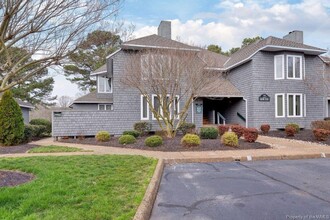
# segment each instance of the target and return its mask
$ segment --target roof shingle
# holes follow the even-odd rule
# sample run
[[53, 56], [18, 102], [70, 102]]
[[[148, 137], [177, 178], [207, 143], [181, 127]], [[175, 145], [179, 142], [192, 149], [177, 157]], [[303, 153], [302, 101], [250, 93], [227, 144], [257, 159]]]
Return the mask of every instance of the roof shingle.
[[79, 99], [74, 100], [73, 104], [80, 103], [113, 103], [113, 98], [111, 94], [104, 94], [106, 95], [101, 97], [96, 93], [98, 92], [94, 91], [92, 92], [87, 94], [83, 96], [78, 98]]

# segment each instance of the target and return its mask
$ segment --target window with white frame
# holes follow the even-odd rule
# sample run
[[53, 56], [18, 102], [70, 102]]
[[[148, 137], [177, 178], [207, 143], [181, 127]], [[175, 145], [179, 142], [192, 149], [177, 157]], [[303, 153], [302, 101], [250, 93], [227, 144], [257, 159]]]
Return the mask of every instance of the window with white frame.
[[276, 117], [285, 117], [285, 95], [283, 94], [275, 94], [275, 113]]
[[149, 105], [147, 101], [147, 97], [145, 95], [141, 95], [141, 120], [148, 120], [149, 118]]
[[284, 79], [284, 55], [278, 55], [274, 56], [274, 67], [275, 79]]
[[111, 104], [98, 104], [98, 110], [103, 111], [112, 111], [113, 109], [113, 105]]
[[288, 117], [302, 117], [303, 115], [303, 95], [301, 94], [287, 94], [287, 111]]
[[101, 93], [112, 93], [112, 82], [111, 78], [104, 77], [102, 76], [98, 76], [98, 92]]
[[[157, 113], [159, 115], [161, 115], [162, 109], [161, 111], [160, 101], [157, 95], [152, 95], [152, 102], [153, 108]], [[155, 119], [156, 119], [155, 115], [153, 112], [152, 114], [152, 118]]]
[[180, 115], [179, 116], [180, 110], [180, 100], [179, 96], [175, 96], [174, 103], [174, 107], [173, 112], [174, 110], [174, 114], [176, 117], [176, 119], [179, 119]]
[[302, 56], [287, 55], [287, 78], [290, 79], [302, 79]]

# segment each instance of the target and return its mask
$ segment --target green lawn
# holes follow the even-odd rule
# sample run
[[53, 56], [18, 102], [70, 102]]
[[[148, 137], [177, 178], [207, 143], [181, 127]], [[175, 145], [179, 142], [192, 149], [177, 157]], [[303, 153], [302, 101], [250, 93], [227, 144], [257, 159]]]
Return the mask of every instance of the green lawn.
[[28, 151], [28, 153], [50, 153], [67, 152], [75, 152], [84, 151], [80, 148], [72, 147], [59, 146], [52, 145], [48, 146], [43, 146], [34, 148]]
[[0, 219], [80, 219], [132, 219], [144, 195], [145, 191], [154, 171], [157, 161], [153, 159], [147, 158], [140, 156], [129, 156], [107, 155], [101, 156], [91, 155], [85, 156], [76, 156], [12, 158], [0, 159], [0, 169], [25, 171], [36, 175], [36, 179], [31, 182], [18, 186], [10, 188], [0, 188]]

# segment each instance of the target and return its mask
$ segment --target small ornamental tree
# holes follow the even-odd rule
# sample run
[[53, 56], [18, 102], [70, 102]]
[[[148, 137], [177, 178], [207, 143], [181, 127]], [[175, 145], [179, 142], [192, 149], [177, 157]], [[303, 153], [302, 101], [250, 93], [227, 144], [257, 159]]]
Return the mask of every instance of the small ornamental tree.
[[22, 112], [19, 106], [12, 96], [11, 92], [8, 89], [3, 95], [0, 102], [0, 144], [5, 146], [9, 146], [18, 144], [22, 141], [24, 134], [24, 118], [23, 120]]

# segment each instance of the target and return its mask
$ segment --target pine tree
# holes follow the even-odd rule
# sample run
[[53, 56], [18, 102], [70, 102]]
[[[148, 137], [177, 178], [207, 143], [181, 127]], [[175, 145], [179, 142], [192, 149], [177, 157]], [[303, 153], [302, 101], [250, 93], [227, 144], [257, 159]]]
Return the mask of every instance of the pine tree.
[[0, 101], [0, 145], [8, 146], [15, 145], [19, 144], [22, 140], [24, 135], [24, 121], [21, 109], [17, 103], [12, 96], [11, 92], [8, 89], [3, 95]]

